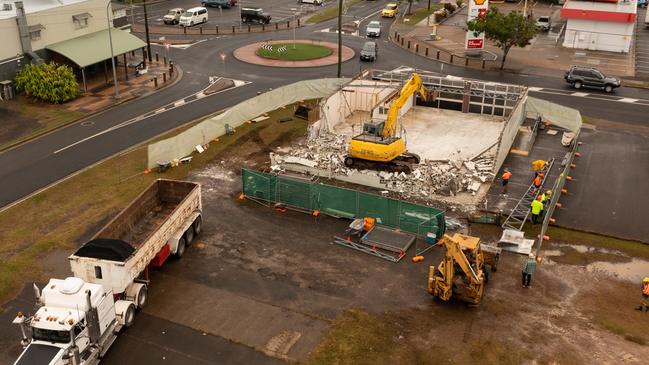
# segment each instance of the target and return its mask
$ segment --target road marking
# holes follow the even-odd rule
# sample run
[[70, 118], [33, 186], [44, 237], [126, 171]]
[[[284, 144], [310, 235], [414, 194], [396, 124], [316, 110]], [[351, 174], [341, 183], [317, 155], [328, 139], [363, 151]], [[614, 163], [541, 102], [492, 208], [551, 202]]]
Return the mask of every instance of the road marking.
[[528, 90], [531, 91], [535, 91], [537, 92], [543, 90], [543, 88], [539, 87], [528, 87]]
[[[82, 143], [121, 128], [141, 121], [155, 115], [169, 111], [184, 105], [201, 99], [205, 97], [220, 94], [220, 93], [236, 89], [236, 88], [250, 84], [252, 82], [239, 80], [233, 80], [235, 85], [231, 88], [226, 89], [207, 95], [203, 93], [209, 86], [197, 93], [166, 105], [156, 110], [148, 112], [144, 114], [131, 119], [111, 127], [105, 130], [80, 140], [53, 152], [53, 154], [57, 154]], [[165, 109], [170, 106], [172, 108]]]
[[623, 98], [618, 100], [619, 102], [634, 103], [640, 100], [637, 99], [629, 98]]
[[574, 92], [569, 95], [580, 97], [584, 97], [589, 95], [588, 93], [578, 92]]

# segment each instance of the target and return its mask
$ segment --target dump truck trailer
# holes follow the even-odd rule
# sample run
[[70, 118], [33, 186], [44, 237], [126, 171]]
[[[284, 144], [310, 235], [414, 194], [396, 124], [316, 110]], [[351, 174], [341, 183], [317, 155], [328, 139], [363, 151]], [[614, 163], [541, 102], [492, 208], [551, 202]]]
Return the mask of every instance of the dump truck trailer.
[[42, 290], [34, 285], [37, 307], [36, 313], [31, 318], [19, 312], [13, 322], [21, 327], [23, 352], [14, 365], [34, 364], [63, 365], [67, 364], [86, 365], [97, 364], [116, 338], [121, 328], [132, 325], [136, 310], [142, 308], [146, 303], [148, 288], [148, 268], [162, 266], [171, 255], [181, 258], [186, 248], [201, 231], [202, 223], [202, 209], [200, 184], [189, 182], [158, 179], [106, 225], [90, 240], [68, 258], [74, 276], [62, 280], [52, 278]]

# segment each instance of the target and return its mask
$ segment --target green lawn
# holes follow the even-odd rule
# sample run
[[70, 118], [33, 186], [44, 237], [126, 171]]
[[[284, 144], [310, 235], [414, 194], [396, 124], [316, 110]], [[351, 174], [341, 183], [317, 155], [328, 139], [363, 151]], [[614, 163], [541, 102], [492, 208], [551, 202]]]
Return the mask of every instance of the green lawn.
[[[309, 23], [318, 23], [326, 21], [337, 17], [339, 11], [337, 5], [335, 6], [326, 8], [323, 10], [311, 16], [307, 21]], [[348, 8], [356, 4], [362, 0], [345, 0], [344, 2], [343, 9]]]
[[[324, 46], [314, 44], [302, 43], [296, 43], [295, 46], [291, 43], [284, 44], [272, 44], [273, 50], [271, 51], [261, 48], [259, 48], [256, 52], [258, 56], [271, 59], [291, 61], [298, 61], [311, 60], [325, 57], [331, 55], [333, 51], [329, 48]], [[282, 52], [277, 52], [280, 47], [286, 46], [286, 51]]]

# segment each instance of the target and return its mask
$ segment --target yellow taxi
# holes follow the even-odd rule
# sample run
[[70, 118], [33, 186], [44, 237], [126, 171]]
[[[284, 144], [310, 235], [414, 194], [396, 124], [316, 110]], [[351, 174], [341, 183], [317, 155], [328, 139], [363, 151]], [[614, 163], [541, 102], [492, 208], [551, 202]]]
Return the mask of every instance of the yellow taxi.
[[394, 18], [398, 12], [398, 4], [394, 3], [391, 3], [386, 5], [386, 6], [382, 11], [381, 15], [385, 18]]

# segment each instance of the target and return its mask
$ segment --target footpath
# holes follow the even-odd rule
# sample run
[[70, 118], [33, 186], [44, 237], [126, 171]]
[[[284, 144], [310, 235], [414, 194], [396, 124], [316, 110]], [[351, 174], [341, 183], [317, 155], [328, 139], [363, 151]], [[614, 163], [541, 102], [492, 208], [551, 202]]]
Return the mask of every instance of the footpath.
[[[537, 75], [560, 78], [571, 65], [580, 65], [599, 68], [603, 73], [631, 79], [634, 75], [634, 54], [621, 54], [609, 52], [572, 49], [562, 47], [565, 23], [559, 17], [560, 7], [538, 4], [533, 9], [534, 17], [545, 15], [551, 16], [553, 24], [551, 31], [541, 32], [524, 48], [513, 47], [509, 52], [504, 69], [509, 72]], [[396, 21], [391, 28], [389, 36], [392, 42], [411, 52], [447, 63], [474, 68], [496, 70], [500, 69], [502, 51], [488, 40], [481, 57], [465, 57], [464, 44], [466, 29], [466, 22], [468, 7], [458, 10], [435, 26], [431, 16], [430, 23], [426, 18], [414, 25]], [[523, 5], [506, 3], [504, 4], [493, 4], [503, 12], [518, 10]], [[413, 8], [413, 12], [425, 6], [421, 4]], [[435, 32], [436, 36], [431, 35]]]

